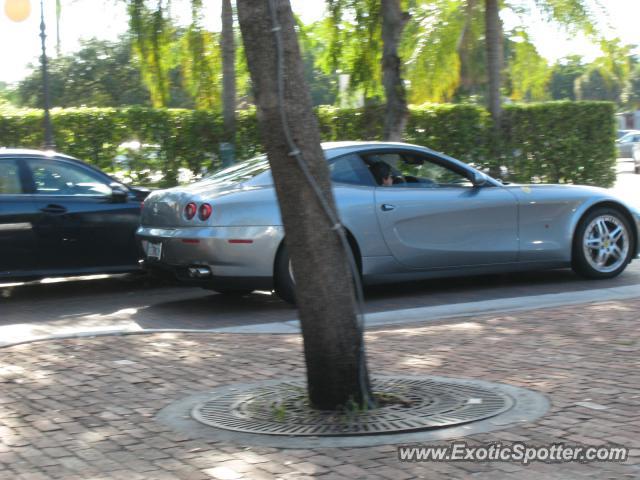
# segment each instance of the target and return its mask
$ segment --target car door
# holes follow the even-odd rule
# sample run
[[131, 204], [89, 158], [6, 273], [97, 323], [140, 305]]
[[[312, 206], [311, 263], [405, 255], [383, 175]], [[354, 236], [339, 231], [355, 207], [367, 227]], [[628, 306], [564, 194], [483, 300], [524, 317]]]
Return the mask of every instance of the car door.
[[140, 203], [130, 203], [123, 197], [118, 202], [113, 197], [109, 178], [77, 162], [43, 157], [25, 159], [32, 176], [32, 198], [40, 214], [34, 228], [38, 245], [38, 263], [48, 270], [64, 272], [129, 265], [133, 266], [138, 261], [134, 233], [139, 221]]
[[388, 255], [388, 250], [379, 230], [374, 205], [374, 184], [373, 179], [367, 167], [360, 156], [354, 153], [350, 153], [328, 161], [334, 196], [342, 222], [356, 238], [362, 256], [369, 256]]
[[35, 269], [36, 243], [33, 228], [33, 224], [38, 214], [36, 207], [25, 194], [23, 183], [24, 167], [17, 158], [0, 158], [0, 276], [4, 277], [24, 274]]
[[467, 177], [472, 173], [458, 165], [441, 158], [410, 151], [397, 151], [370, 155], [366, 159], [369, 165], [378, 161], [384, 161], [392, 167], [395, 184], [391, 186], [378, 186], [375, 191], [376, 210], [380, 226], [388, 246], [395, 258], [404, 265], [415, 268], [426, 269], [503, 264], [517, 261], [518, 250], [517, 202], [515, 197], [505, 189], [491, 183], [478, 187], [473, 186]]

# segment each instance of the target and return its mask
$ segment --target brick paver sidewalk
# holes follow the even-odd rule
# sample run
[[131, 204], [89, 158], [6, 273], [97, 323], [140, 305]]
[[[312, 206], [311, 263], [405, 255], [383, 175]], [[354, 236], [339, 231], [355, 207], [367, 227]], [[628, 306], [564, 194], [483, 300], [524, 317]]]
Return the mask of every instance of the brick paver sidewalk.
[[370, 369], [373, 373], [431, 375], [483, 379], [534, 389], [547, 395], [552, 404], [550, 411], [536, 422], [467, 438], [469, 444], [522, 441], [537, 445], [561, 442], [591, 445], [618, 444], [631, 448], [632, 457], [625, 463], [555, 464], [535, 463], [526, 467], [515, 463], [398, 463], [395, 445], [365, 448], [282, 449], [244, 446], [190, 438], [156, 422], [155, 415], [164, 406], [195, 393], [233, 383], [304, 375], [300, 337], [275, 335], [163, 334], [97, 337], [39, 342], [0, 349], [0, 478], [4, 480], [61, 478], [70, 479], [300, 479], [304, 478], [339, 479], [477, 478], [482, 479], [517, 478], [597, 479], [640, 478], [640, 313], [639, 300], [522, 312], [516, 314], [444, 321], [436, 324], [379, 330], [367, 334]]

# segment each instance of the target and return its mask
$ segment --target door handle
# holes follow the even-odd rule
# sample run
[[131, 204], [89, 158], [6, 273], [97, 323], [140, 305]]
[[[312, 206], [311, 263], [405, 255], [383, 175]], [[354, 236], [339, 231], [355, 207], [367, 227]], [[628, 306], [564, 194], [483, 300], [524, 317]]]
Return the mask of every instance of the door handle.
[[66, 208], [62, 206], [53, 204], [51, 204], [39, 210], [44, 213], [58, 214], [62, 214], [67, 212]]
[[395, 209], [396, 208], [394, 205], [388, 204], [382, 204], [381, 206], [381, 210], [384, 211], [391, 211]]

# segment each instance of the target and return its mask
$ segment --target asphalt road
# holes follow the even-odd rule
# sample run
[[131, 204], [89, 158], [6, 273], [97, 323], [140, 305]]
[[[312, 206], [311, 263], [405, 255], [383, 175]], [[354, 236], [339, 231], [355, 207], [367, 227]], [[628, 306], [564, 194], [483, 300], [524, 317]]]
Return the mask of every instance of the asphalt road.
[[[114, 276], [98, 276], [88, 279], [58, 279], [12, 286], [0, 286], [0, 333], [10, 325], [13, 333], [22, 329], [36, 332], [47, 324], [53, 324], [71, 331], [79, 326], [103, 328], [134, 324], [141, 329], [179, 328], [184, 329], [207, 329], [232, 326], [284, 321], [296, 318], [296, 310], [268, 292], [255, 292], [240, 298], [228, 297], [201, 289], [158, 284], [139, 274]], [[640, 260], [635, 260], [622, 275], [612, 280], [600, 281], [584, 280], [568, 270], [497, 275], [426, 281], [368, 288], [365, 292], [367, 312], [374, 312], [495, 299], [499, 299], [637, 285], [640, 294]], [[632, 162], [619, 161], [618, 181], [614, 190], [628, 201], [640, 207], [640, 175], [632, 174]]]

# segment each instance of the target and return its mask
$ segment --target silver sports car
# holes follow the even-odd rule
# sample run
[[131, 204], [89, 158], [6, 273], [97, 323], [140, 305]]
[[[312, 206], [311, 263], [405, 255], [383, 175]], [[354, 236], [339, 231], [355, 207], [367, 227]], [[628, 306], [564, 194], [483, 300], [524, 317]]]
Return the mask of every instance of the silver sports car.
[[[602, 188], [545, 184], [527, 185], [503, 184], [455, 159], [423, 147], [399, 143], [340, 142], [323, 144], [341, 217], [365, 284], [404, 281], [436, 277], [567, 267], [588, 278], [605, 278], [617, 276], [639, 252], [640, 214]], [[145, 253], [144, 267], [170, 271], [180, 280], [226, 293], [237, 293], [260, 289], [273, 289], [286, 300], [293, 301], [293, 276], [284, 242], [285, 235], [270, 171], [266, 157], [258, 157], [227, 168], [191, 185], [153, 192], [145, 201], [138, 235]]]

